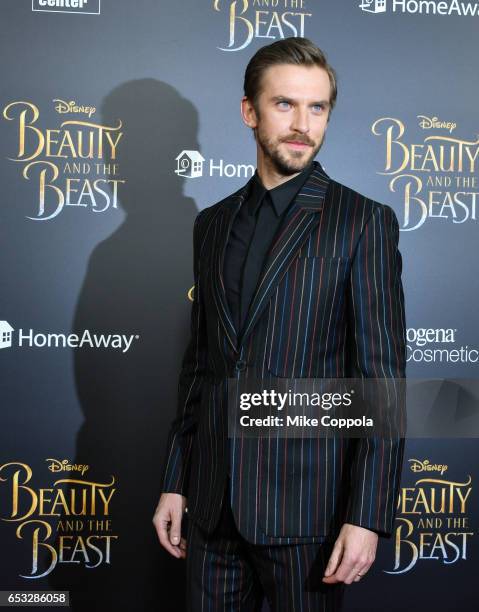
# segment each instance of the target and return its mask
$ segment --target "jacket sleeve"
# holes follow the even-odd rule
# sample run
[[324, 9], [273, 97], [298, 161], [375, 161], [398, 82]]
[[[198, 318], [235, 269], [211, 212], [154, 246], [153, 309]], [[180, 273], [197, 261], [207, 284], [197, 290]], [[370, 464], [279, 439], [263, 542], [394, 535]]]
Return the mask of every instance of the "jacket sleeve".
[[[398, 249], [399, 235], [399, 226], [395, 212], [388, 206], [376, 204], [362, 231], [352, 263], [350, 282], [349, 320], [351, 325], [352, 343], [352, 375], [356, 378], [396, 379], [405, 378], [406, 350], [404, 299], [401, 279], [402, 259]], [[399, 490], [404, 450], [404, 439], [398, 434], [352, 439], [353, 448], [353, 460], [351, 464], [351, 487], [347, 505], [346, 522], [374, 530], [380, 535], [390, 535], [393, 529]], [[402, 411], [401, 416], [404, 420], [404, 406], [402, 398], [394, 410]], [[395, 385], [394, 381], [385, 381], [385, 383]]]
[[200, 242], [199, 227], [200, 212], [196, 217], [193, 230], [193, 257], [194, 287], [191, 311], [191, 332], [190, 339], [183, 357], [181, 370], [179, 376], [177, 398], [177, 412], [169, 431], [163, 470], [162, 487], [162, 492], [178, 493], [186, 496], [188, 488], [189, 463], [193, 440], [196, 433], [197, 418], [196, 414], [201, 402], [201, 396], [204, 379], [206, 373], [207, 353], [207, 337], [205, 316], [203, 304], [201, 298], [201, 281], [199, 273]]

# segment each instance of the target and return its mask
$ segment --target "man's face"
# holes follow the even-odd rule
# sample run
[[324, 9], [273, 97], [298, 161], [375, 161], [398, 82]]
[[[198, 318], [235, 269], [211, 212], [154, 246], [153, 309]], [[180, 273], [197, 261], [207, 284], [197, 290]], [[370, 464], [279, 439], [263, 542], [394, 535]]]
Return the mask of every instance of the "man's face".
[[326, 70], [316, 66], [302, 66], [281, 64], [269, 67], [263, 74], [260, 93], [256, 111], [247, 98], [243, 98], [243, 116], [248, 125], [254, 129], [258, 148], [258, 155], [263, 157], [265, 165], [282, 175], [290, 175], [300, 172], [317, 154], [323, 142], [329, 116], [330, 82]]

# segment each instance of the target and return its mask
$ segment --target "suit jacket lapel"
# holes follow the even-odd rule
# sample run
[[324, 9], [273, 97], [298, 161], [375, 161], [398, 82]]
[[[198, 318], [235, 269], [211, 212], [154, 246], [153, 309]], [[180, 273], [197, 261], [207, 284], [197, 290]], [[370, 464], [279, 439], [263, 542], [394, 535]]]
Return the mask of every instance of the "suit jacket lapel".
[[238, 353], [240, 344], [244, 343], [265, 307], [271, 295], [289, 264], [303, 243], [319, 222], [325, 196], [330, 180], [318, 162], [314, 162], [314, 168], [292, 204], [271, 245], [245, 320], [244, 327], [239, 341], [239, 330], [235, 329], [226, 294], [223, 273], [224, 256], [233, 221], [248, 193], [251, 179], [238, 191], [226, 199], [218, 213], [213, 241], [213, 263], [212, 276], [213, 294], [219, 317], [226, 336], [232, 348]]
[[263, 311], [270, 297], [290, 263], [306, 239], [318, 224], [320, 220], [326, 193], [330, 180], [318, 162], [314, 162], [314, 167], [309, 177], [295, 198], [274, 239], [266, 256], [264, 265], [246, 317], [240, 340], [241, 345], [245, 342]]

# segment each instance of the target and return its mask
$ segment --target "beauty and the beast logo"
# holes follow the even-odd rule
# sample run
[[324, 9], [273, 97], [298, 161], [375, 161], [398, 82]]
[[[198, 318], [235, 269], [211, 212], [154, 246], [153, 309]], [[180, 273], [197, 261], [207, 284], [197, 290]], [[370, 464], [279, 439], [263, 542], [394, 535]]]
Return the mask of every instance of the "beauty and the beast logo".
[[384, 572], [391, 574], [403, 574], [412, 570], [419, 561], [430, 560], [450, 565], [467, 559], [467, 547], [469, 539], [475, 534], [469, 523], [467, 512], [467, 504], [470, 500], [472, 489], [472, 479], [470, 475], [460, 480], [440, 477], [448, 470], [448, 465], [432, 463], [428, 460], [409, 459], [410, 467], [414, 473], [423, 472], [429, 473], [418, 478], [412, 486], [402, 487], [399, 496], [395, 531], [393, 535], [395, 545], [394, 550], [394, 565], [392, 570]]
[[385, 147], [384, 170], [378, 173], [390, 176], [389, 187], [391, 191], [400, 193], [404, 204], [404, 213], [401, 230], [406, 231], [416, 230], [429, 219], [438, 219], [456, 224], [461, 224], [467, 221], [476, 221], [476, 204], [478, 200], [479, 188], [477, 173], [479, 162], [479, 138], [463, 139], [451, 135], [456, 127], [456, 122], [418, 115], [418, 127], [427, 134], [420, 143], [408, 142], [405, 123], [398, 118], [384, 117], [376, 120], [371, 128], [373, 134], [383, 139]]
[[[32, 563], [29, 573], [19, 574], [24, 578], [34, 579], [41, 578], [51, 573], [58, 564], [67, 563], [84, 564], [85, 567], [94, 568], [111, 562], [112, 541], [119, 538], [113, 534], [110, 516], [110, 504], [116, 489], [114, 476], [107, 482], [99, 482], [86, 478], [85, 473], [90, 469], [88, 465], [71, 464], [66, 460], [61, 461], [48, 458], [48, 468], [52, 473], [67, 472], [64, 477], [58, 478], [52, 482], [50, 487], [35, 487], [32, 481], [33, 471], [28, 464], [17, 462], [9, 462], [0, 466], [0, 492], [7, 500], [8, 514], [0, 517], [2, 521], [16, 525], [15, 536], [26, 543], [31, 551]], [[47, 566], [40, 568], [39, 559]]]
[[214, 0], [213, 5], [214, 10], [225, 14], [228, 18], [229, 38], [228, 47], [217, 47], [224, 51], [239, 51], [247, 47], [254, 38], [266, 39], [264, 44], [271, 41], [266, 40], [294, 36], [305, 37], [305, 19], [311, 17], [312, 13], [307, 11], [306, 0]]
[[[127, 182], [119, 178], [118, 147], [123, 136], [121, 119], [116, 125], [109, 126], [92, 121], [91, 117], [96, 111], [95, 107], [79, 105], [75, 102], [54, 99], [54, 109], [59, 115], [72, 114], [75, 118], [62, 121], [57, 128], [46, 127], [41, 123], [39, 107], [28, 101], [13, 101], [3, 108], [3, 118], [15, 124], [18, 146], [15, 156], [7, 159], [23, 164], [23, 179], [35, 181], [38, 189], [38, 202], [35, 215], [26, 217], [33, 220], [46, 221], [57, 217], [67, 206], [86, 208], [98, 213], [117, 208], [119, 184]], [[82, 114], [86, 115], [85, 119], [77, 117]]]

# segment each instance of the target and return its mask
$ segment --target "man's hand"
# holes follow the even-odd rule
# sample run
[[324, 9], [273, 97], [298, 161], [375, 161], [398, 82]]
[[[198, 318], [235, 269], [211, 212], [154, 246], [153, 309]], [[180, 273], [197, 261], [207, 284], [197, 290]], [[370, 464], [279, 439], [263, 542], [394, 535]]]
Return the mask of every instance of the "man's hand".
[[374, 531], [358, 526], [346, 523], [342, 527], [340, 532], [336, 541], [323, 577], [323, 582], [330, 584], [341, 582], [348, 584], [359, 581], [369, 569], [375, 559], [378, 539], [378, 535]]
[[180, 494], [172, 493], [162, 493], [159, 502], [152, 520], [155, 527], [161, 544], [169, 553], [178, 558], [186, 558], [186, 540], [181, 537], [181, 526], [182, 516], [186, 506], [186, 498]]

